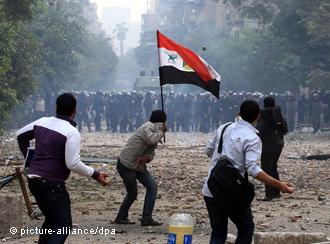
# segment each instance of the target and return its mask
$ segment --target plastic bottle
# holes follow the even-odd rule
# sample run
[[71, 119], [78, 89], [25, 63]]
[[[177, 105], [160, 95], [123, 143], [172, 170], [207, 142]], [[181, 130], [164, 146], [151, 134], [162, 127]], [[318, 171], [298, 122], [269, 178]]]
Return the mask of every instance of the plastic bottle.
[[192, 237], [193, 231], [194, 221], [191, 215], [189, 214], [179, 213], [181, 214], [174, 214], [170, 217], [169, 222], [168, 233], [169, 231], [168, 238], [168, 244], [192, 244]]

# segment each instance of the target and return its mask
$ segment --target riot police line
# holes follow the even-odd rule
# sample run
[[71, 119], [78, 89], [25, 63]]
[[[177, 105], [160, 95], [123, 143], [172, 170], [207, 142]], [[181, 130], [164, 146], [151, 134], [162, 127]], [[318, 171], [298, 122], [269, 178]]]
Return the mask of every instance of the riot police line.
[[[164, 107], [168, 117], [168, 128], [170, 132], [192, 132], [199, 131], [205, 133], [213, 131], [221, 124], [232, 120], [238, 114], [239, 106], [244, 99], [252, 99], [257, 101], [261, 105], [264, 97], [269, 95], [273, 96], [282, 110], [282, 112], [288, 122], [289, 132], [302, 131], [302, 130], [317, 133], [324, 131], [329, 129], [330, 121], [330, 90], [327, 91], [313, 91], [308, 94], [290, 92], [265, 94], [260, 92], [243, 92], [221, 91], [220, 99], [216, 98], [209, 93], [199, 93], [195, 94], [191, 93], [170, 92], [164, 93]], [[78, 104], [76, 118], [79, 131], [85, 132], [100, 131], [107, 131], [117, 133], [125, 133], [132, 132], [140, 126], [148, 117], [152, 110], [161, 108], [160, 94], [156, 92], [117, 91], [103, 92], [74, 91]], [[38, 118], [44, 116], [51, 116], [55, 107], [55, 99], [57, 94], [49, 93], [31, 96], [21, 105], [24, 109], [22, 122]]]

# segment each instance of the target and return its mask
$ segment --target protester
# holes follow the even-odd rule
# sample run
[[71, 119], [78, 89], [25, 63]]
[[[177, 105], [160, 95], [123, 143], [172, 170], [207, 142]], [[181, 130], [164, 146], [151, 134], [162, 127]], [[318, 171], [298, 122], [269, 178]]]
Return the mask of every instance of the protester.
[[117, 169], [124, 183], [127, 193], [121, 205], [115, 221], [116, 224], [134, 224], [135, 222], [128, 220], [128, 212], [131, 206], [136, 199], [138, 194], [137, 184], [137, 180], [146, 187], [146, 192], [142, 216], [141, 223], [142, 226], [157, 226], [163, 224], [152, 219], [152, 214], [156, 200], [157, 190], [157, 185], [153, 177], [147, 169], [146, 164], [152, 161], [154, 156], [154, 151], [167, 129], [165, 124], [166, 120], [166, 114], [160, 110], [154, 110], [151, 114], [150, 120], [145, 123], [132, 134], [125, 146], [120, 153], [117, 164]]
[[275, 179], [263, 171], [256, 162], [260, 159], [262, 145], [261, 141], [257, 134], [255, 127], [260, 114], [258, 102], [247, 100], [241, 104], [239, 117], [237, 117], [234, 123], [230, 124], [224, 132], [223, 139], [222, 153], [218, 154], [218, 146], [222, 130], [227, 124], [220, 126], [213, 137], [206, 146], [206, 153], [211, 159], [211, 165], [208, 176], [203, 188], [203, 192], [204, 198], [208, 212], [212, 231], [210, 241], [211, 244], [225, 243], [227, 236], [228, 218], [235, 224], [238, 229], [236, 243], [251, 243], [254, 231], [254, 225], [251, 207], [245, 209], [237, 212], [227, 212], [221, 200], [217, 201], [212, 195], [207, 184], [211, 171], [221, 157], [229, 160], [235, 168], [237, 168], [243, 177], [246, 172], [258, 180], [266, 184], [277, 188], [284, 193], [293, 193], [292, 185]]
[[73, 120], [76, 113], [76, 99], [71, 93], [64, 93], [57, 98], [56, 103], [56, 117], [43, 117], [31, 123], [20, 129], [17, 133], [17, 138], [20, 149], [24, 156], [26, 156], [30, 141], [35, 138], [35, 152], [28, 171], [28, 182], [29, 188], [45, 218], [42, 228], [44, 230], [52, 230], [52, 233], [44, 231], [40, 234], [38, 243], [64, 243], [69, 233], [58, 232], [59, 229], [72, 227], [72, 223], [70, 202], [70, 198], [65, 186], [65, 181], [69, 176], [71, 171], [84, 176], [92, 177], [103, 186], [107, 185], [106, 177], [108, 176], [106, 173], [100, 172], [86, 165], [80, 161], [80, 135], [77, 129], [75, 128], [76, 124]]
[[[262, 144], [261, 165], [262, 170], [275, 179], [279, 180], [279, 174], [277, 168], [277, 163], [283, 148], [284, 144], [284, 136], [288, 131], [288, 125], [281, 112], [281, 108], [275, 105], [275, 101], [273, 97], [269, 96], [264, 99], [264, 108], [261, 112], [261, 116], [258, 122], [257, 127]], [[280, 189], [266, 185], [265, 185], [265, 196], [261, 201], [270, 201], [275, 198], [280, 198]]]

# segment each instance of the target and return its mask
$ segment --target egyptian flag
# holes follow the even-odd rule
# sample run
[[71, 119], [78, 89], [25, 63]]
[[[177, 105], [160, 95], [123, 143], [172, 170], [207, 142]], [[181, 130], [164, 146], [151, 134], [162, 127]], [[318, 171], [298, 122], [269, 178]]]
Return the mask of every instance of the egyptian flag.
[[187, 48], [176, 43], [162, 34], [157, 30], [157, 35], [159, 58], [160, 67], [159, 70], [160, 81], [160, 85], [169, 84], [193, 84], [198, 86], [210, 92], [219, 99], [220, 80], [221, 80], [220, 75], [204, 60], [193, 52]]

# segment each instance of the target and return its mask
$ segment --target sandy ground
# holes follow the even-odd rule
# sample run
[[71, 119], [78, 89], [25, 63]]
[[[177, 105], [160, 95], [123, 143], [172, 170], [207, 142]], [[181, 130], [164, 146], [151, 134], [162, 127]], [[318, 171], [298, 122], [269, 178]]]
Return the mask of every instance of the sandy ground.
[[[159, 192], [154, 212], [154, 219], [164, 222], [163, 226], [157, 227], [141, 227], [138, 220], [141, 215], [145, 192], [143, 186], [139, 184], [139, 197], [130, 210], [130, 219], [138, 222], [134, 225], [126, 226], [112, 224], [125, 193], [122, 181], [117, 172], [114, 164], [92, 164], [96, 168], [106, 170], [110, 175], [110, 185], [106, 187], [101, 187], [94, 181], [73, 173], [67, 182], [67, 187], [71, 197], [73, 221], [76, 227], [86, 229], [106, 228], [113, 233], [106, 236], [104, 234], [70, 235], [66, 243], [110, 243], [114, 244], [137, 243], [167, 243], [167, 221], [173, 213], [190, 213], [195, 221], [194, 235], [193, 239], [194, 243], [208, 243], [210, 232], [208, 217], [201, 190], [209, 167], [209, 160], [204, 153], [204, 147], [207, 141], [211, 138], [212, 134], [193, 133], [166, 133], [166, 144], [161, 146], [157, 149], [155, 158], [148, 166], [149, 170], [155, 178], [159, 186]], [[256, 181], [256, 196], [252, 206], [255, 219], [256, 231], [284, 231], [307, 232], [323, 232], [330, 236], [330, 160], [322, 161], [296, 159], [300, 156], [311, 154], [330, 154], [330, 134], [315, 135], [304, 133], [287, 136], [285, 147], [279, 161], [279, 171], [281, 179], [293, 183], [297, 191], [291, 195], [285, 195], [281, 199], [271, 202], [262, 202], [255, 200], [263, 197], [264, 186]], [[82, 133], [82, 156], [105, 158], [116, 158], [120, 149], [128, 138], [130, 134], [116, 134], [106, 132], [102, 133]], [[21, 157], [13, 135], [1, 139], [0, 150], [0, 175], [10, 174]], [[8, 243], [32, 243], [37, 240], [37, 235], [26, 235], [22, 237], [13, 236], [8, 232], [7, 238], [3, 240]], [[18, 182], [14, 182], [2, 189], [0, 193], [20, 193]], [[26, 228], [40, 227], [43, 220], [31, 220], [25, 214], [24, 223]], [[230, 223], [229, 233], [236, 234], [236, 228]], [[10, 157], [9, 164], [5, 167], [5, 161]]]

